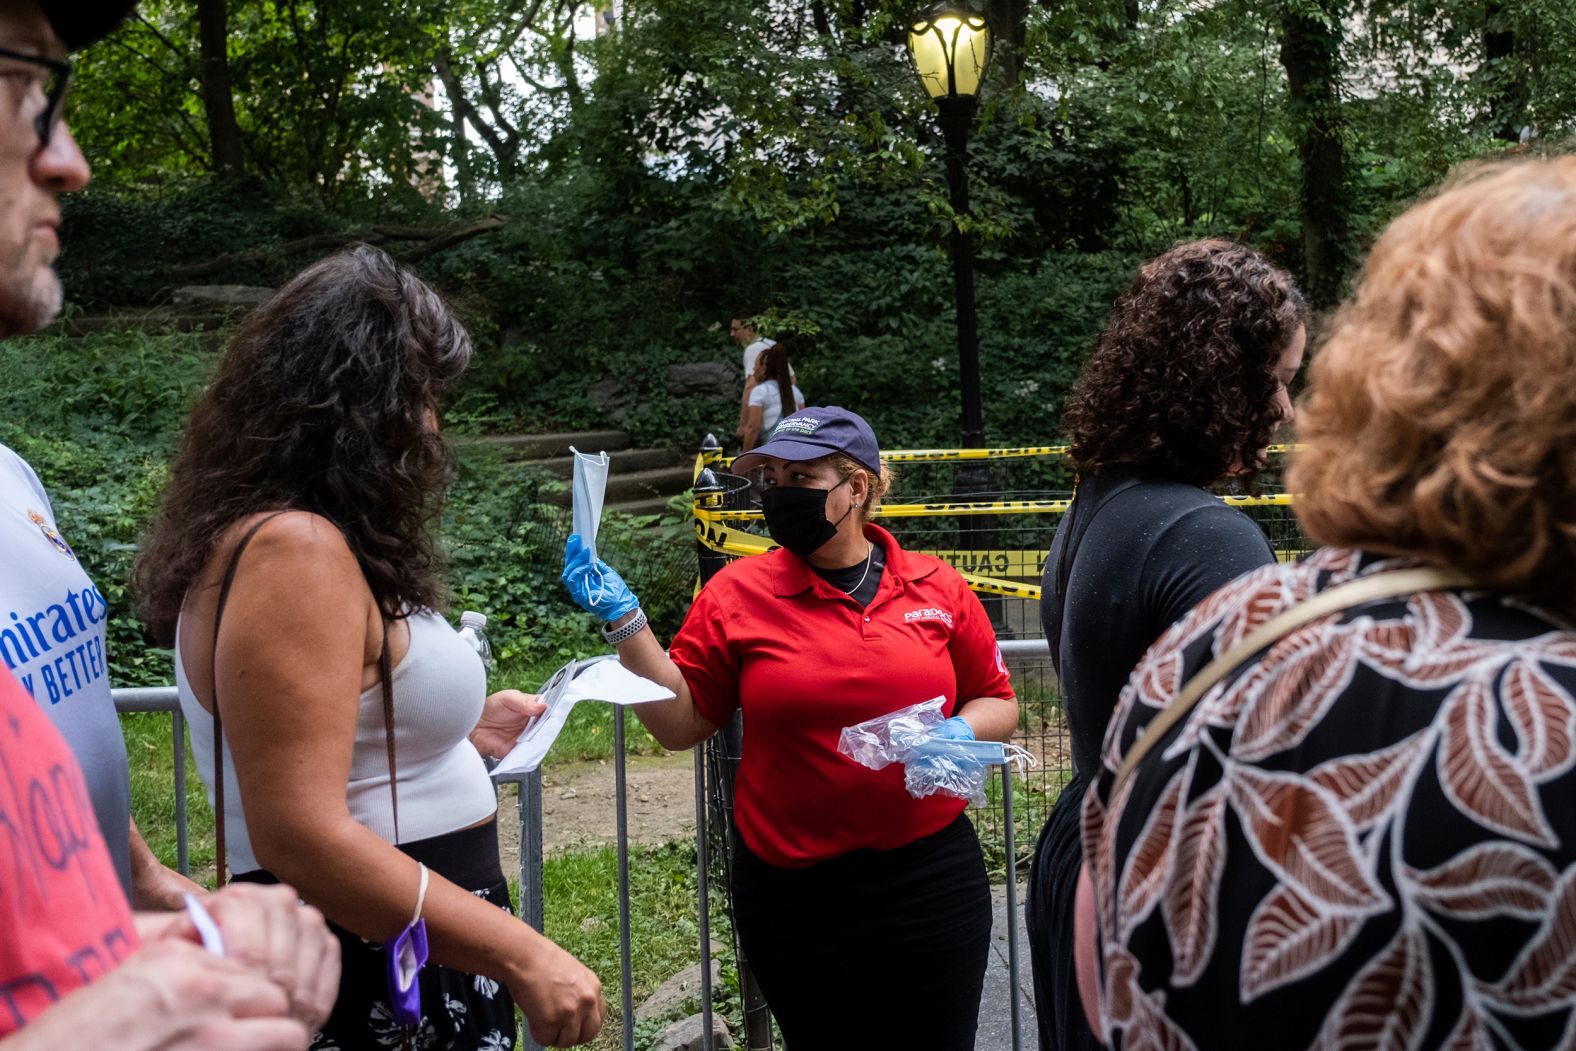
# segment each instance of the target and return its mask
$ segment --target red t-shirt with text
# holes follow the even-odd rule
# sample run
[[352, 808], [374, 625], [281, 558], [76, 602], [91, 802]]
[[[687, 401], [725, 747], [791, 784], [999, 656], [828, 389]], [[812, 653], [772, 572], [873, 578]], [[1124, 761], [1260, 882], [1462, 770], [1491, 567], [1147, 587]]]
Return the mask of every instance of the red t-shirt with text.
[[782, 549], [730, 563], [700, 591], [670, 649], [703, 719], [721, 725], [742, 708], [745, 740], [735, 785], [735, 817], [745, 845], [765, 861], [783, 867], [802, 867], [861, 848], [895, 849], [943, 829], [967, 806], [963, 800], [939, 795], [917, 800], [907, 793], [901, 764], [873, 771], [836, 751], [842, 728], [943, 695], [945, 715], [953, 715], [960, 698], [1015, 697], [990, 622], [978, 599], [957, 572], [935, 557], [903, 551], [887, 531], [869, 524], [865, 534], [884, 549], [887, 562], [877, 594], [865, 609], [813, 572], [804, 560]]
[[128, 904], [96, 821], [83, 776], [68, 746], [32, 698], [4, 669], [0, 669], [0, 1038], [20, 1028], [54, 1002], [112, 969], [139, 944]]

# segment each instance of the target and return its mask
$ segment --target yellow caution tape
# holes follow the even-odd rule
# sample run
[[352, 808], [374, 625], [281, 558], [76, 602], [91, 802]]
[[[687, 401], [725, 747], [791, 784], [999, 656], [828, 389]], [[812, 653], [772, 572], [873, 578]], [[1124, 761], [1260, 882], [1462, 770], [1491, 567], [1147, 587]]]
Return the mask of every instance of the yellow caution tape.
[[[895, 504], [879, 506], [874, 513], [875, 518], [898, 518], [940, 516], [975, 516], [997, 514], [1011, 515], [1026, 514], [1064, 514], [1071, 505], [1071, 499], [976, 502], [949, 501], [914, 504]], [[697, 519], [714, 522], [731, 521], [762, 521], [765, 516], [758, 510], [717, 509], [699, 506], [706, 499], [698, 496], [694, 514]], [[1252, 497], [1221, 497], [1223, 502], [1233, 507], [1291, 507], [1295, 500], [1292, 495], [1283, 493]]]
[[1039, 601], [1042, 596], [1042, 589], [1039, 585], [997, 580], [964, 573], [959, 574], [973, 591], [980, 593]]
[[[1007, 578], [1039, 579], [1042, 575], [1049, 551], [1030, 549], [1010, 550], [921, 550], [913, 553], [932, 555], [951, 565], [975, 592], [1039, 601], [1042, 593], [1039, 585]], [[768, 538], [739, 530], [731, 530], [697, 522], [696, 537], [702, 545], [721, 554], [737, 557], [748, 557], [768, 552], [778, 546]], [[1280, 561], [1291, 561], [1301, 556], [1301, 550], [1281, 549], [1275, 553]]]
[[993, 578], [1022, 578], [1038, 580], [1042, 577], [1049, 551], [1028, 549], [1002, 550], [947, 550], [927, 549], [916, 553], [934, 556], [966, 575], [972, 574]]
[[1278, 493], [1261, 496], [1249, 497], [1223, 496], [1219, 498], [1228, 505], [1235, 507], [1269, 507], [1273, 506], [1284, 507], [1292, 506], [1294, 502], [1294, 494], [1284, 493]]
[[924, 450], [890, 450], [882, 453], [882, 460], [889, 463], [969, 461], [1024, 458], [1065, 458], [1069, 451], [1068, 445], [1003, 448], [934, 449]]
[[[1070, 451], [1070, 446], [1064, 445], [992, 448], [888, 450], [882, 454], [882, 460], [888, 463], [948, 462], [1036, 458], [1065, 459]], [[718, 452], [700, 453], [696, 461], [703, 466], [717, 465], [730, 466], [734, 459]], [[1267, 453], [1274, 455], [1282, 455], [1300, 448], [1300, 445], [1274, 444], [1267, 447]]]

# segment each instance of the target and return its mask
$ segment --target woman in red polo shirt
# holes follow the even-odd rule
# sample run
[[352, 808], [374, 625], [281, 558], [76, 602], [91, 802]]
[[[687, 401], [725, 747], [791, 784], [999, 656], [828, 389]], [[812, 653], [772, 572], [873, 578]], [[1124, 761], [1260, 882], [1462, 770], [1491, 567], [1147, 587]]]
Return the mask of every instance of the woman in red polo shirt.
[[922, 1047], [936, 1051], [972, 1048], [989, 945], [992, 906], [980, 847], [961, 798], [909, 796], [899, 764], [872, 772], [836, 750], [842, 728], [940, 696], [947, 698], [940, 736], [1005, 741], [1017, 726], [1017, 703], [984, 609], [957, 572], [934, 557], [906, 552], [869, 517], [888, 485], [875, 436], [863, 418], [839, 407], [811, 407], [783, 418], [768, 442], [735, 461], [736, 471], [762, 467], [767, 486], [762, 507], [777, 550], [729, 564], [701, 590], [669, 652], [664, 652], [624, 581], [570, 537], [563, 580], [578, 604], [607, 622], [603, 630], [626, 667], [673, 690], [676, 699], [635, 708], [646, 728], [670, 750], [694, 747], [742, 709], [747, 727], [734, 791], [740, 840], [733, 864], [734, 920], [743, 946], [790, 1049]]

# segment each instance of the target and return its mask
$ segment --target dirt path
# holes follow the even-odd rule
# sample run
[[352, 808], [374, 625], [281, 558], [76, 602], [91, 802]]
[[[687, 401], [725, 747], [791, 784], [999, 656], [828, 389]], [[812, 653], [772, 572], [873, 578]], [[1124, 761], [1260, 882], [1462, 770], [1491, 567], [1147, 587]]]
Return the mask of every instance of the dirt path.
[[[543, 820], [546, 851], [551, 854], [615, 843], [615, 769], [610, 761], [576, 763], [545, 768], [543, 782]], [[627, 761], [628, 824], [631, 843], [651, 844], [695, 836], [693, 759], [689, 752], [653, 757], [634, 757]], [[499, 801], [500, 846], [506, 873], [518, 869], [519, 830], [515, 798], [509, 794]]]
[[[550, 766], [544, 771], [543, 799], [545, 846], [549, 854], [613, 844], [616, 838], [615, 771], [610, 760]], [[631, 843], [653, 844], [695, 836], [693, 758], [686, 752], [653, 757], [634, 757], [628, 760], [628, 821]], [[1041, 767], [1030, 776], [1030, 792], [1040, 791], [1040, 782], [1069, 765], [1065, 726], [1053, 722], [1016, 735], [1013, 741], [1033, 752]], [[516, 801], [511, 793], [499, 800], [500, 846], [505, 872], [517, 872], [519, 835]]]

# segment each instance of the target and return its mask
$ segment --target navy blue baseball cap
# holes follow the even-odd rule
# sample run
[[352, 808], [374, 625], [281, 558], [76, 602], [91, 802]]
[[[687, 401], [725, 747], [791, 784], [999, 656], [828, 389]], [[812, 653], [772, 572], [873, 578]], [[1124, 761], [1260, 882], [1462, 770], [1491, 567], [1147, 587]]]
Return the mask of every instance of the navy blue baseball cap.
[[40, 7], [61, 40], [69, 50], [77, 50], [108, 34], [120, 24], [136, 6], [135, 0], [40, 0]]
[[876, 475], [880, 475], [881, 463], [878, 442], [869, 424], [859, 415], [839, 406], [804, 408], [782, 419], [764, 444], [734, 459], [735, 471], [745, 471], [759, 465], [761, 457], [775, 457], [792, 461], [806, 461], [842, 452]]

